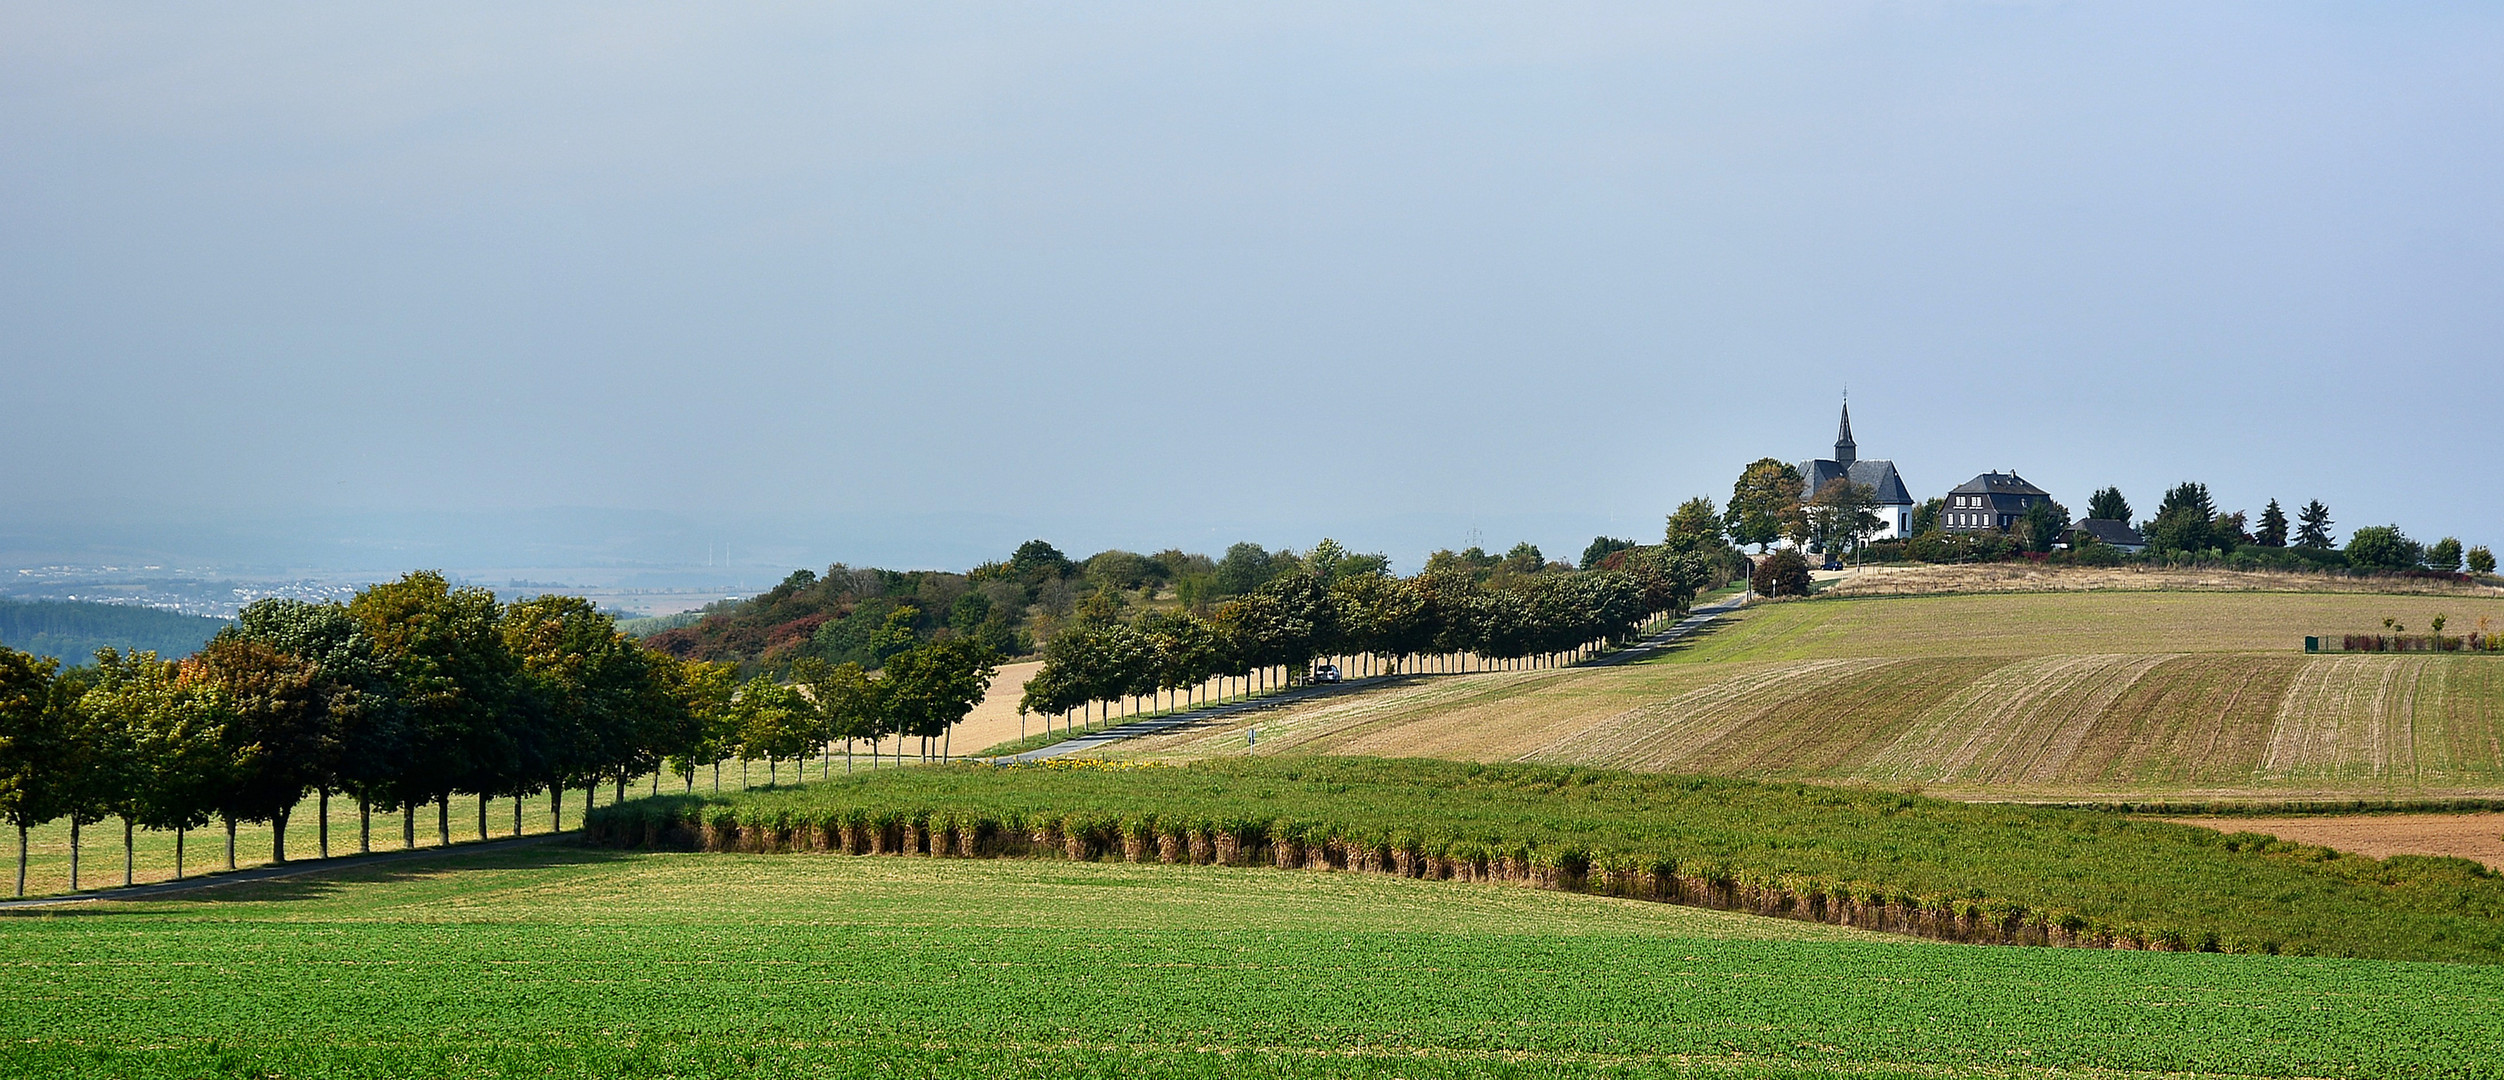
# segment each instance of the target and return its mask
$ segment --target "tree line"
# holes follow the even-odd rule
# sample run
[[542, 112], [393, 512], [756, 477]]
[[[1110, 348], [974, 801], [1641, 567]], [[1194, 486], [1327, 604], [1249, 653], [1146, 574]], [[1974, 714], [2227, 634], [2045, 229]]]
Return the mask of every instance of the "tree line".
[[1735, 568], [1717, 528], [1680, 532], [1674, 515], [1670, 543], [1642, 547], [1604, 537], [1595, 540], [1582, 569], [1547, 561], [1527, 543], [1500, 558], [1478, 550], [1437, 552], [1420, 574], [1404, 578], [1390, 574], [1383, 556], [1352, 554], [1327, 539], [1299, 559], [1295, 568], [1207, 611], [1155, 610], [1125, 619], [1116, 607], [1092, 598], [1042, 649], [1044, 665], [1025, 687], [1023, 710], [1056, 717], [1105, 703], [1184, 691], [1220, 678], [1243, 679], [1248, 692], [1256, 676], [1293, 675], [1325, 656], [1368, 657], [1384, 672], [1395, 672], [1409, 658], [1473, 656], [1502, 661], [1560, 654], [1623, 639], [1654, 615], [1683, 610], [1700, 591], [1730, 580]]
[[359, 805], [359, 850], [370, 850], [373, 813], [399, 811], [405, 845], [414, 845], [418, 810], [433, 803], [440, 841], [450, 843], [450, 797], [476, 796], [482, 837], [492, 799], [512, 799], [515, 831], [522, 829], [523, 798], [546, 792], [551, 818], [561, 820], [565, 790], [581, 788], [589, 804], [600, 787], [669, 768], [686, 779], [731, 757], [778, 762], [821, 751], [835, 739], [940, 738], [980, 700], [993, 673], [991, 653], [975, 640], [925, 641], [892, 655], [878, 676], [854, 664], [815, 666], [797, 687], [760, 677], [741, 685], [731, 664], [683, 660], [640, 646], [585, 599], [552, 595], [502, 604], [486, 589], [452, 586], [440, 573], [420, 572], [362, 590], [345, 604], [262, 599], [194, 654], [177, 660], [107, 648], [78, 668], [0, 646], [0, 815], [18, 829], [18, 894], [25, 890], [29, 830], [66, 817], [71, 825], [73, 879], [81, 828], [115, 817], [122, 823], [126, 881], [137, 827], [175, 832], [178, 874], [185, 833], [222, 821], [230, 868], [239, 824], [270, 823], [274, 861], [284, 862], [287, 820], [308, 795], [319, 795], [321, 848], [328, 855], [330, 798], [343, 795]]

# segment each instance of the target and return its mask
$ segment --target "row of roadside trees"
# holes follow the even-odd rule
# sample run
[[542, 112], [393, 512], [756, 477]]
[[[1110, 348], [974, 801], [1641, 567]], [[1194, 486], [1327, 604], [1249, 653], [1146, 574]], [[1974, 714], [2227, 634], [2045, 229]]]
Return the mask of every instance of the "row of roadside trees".
[[504, 605], [485, 589], [452, 587], [440, 574], [421, 572], [363, 590], [344, 605], [263, 599], [190, 658], [101, 650], [92, 665], [70, 668], [0, 646], [0, 816], [19, 830], [18, 893], [24, 894], [29, 830], [66, 817], [71, 824], [73, 879], [81, 828], [114, 818], [122, 823], [126, 880], [137, 828], [175, 832], [178, 870], [185, 833], [222, 821], [232, 866], [236, 828], [255, 822], [273, 826], [273, 860], [283, 862], [288, 819], [310, 794], [318, 797], [321, 848], [329, 853], [329, 801], [339, 795], [359, 805], [359, 849], [370, 849], [373, 813], [399, 811], [404, 843], [414, 844], [419, 809], [434, 804], [439, 838], [449, 843], [451, 797], [476, 796], [482, 836], [492, 799], [510, 799], [519, 832], [525, 797], [545, 792], [552, 819], [561, 820], [566, 789], [596, 790], [668, 767], [687, 778], [728, 758], [796, 759], [839, 738], [942, 737], [980, 698], [992, 671], [987, 651], [970, 641], [932, 642], [891, 659], [880, 676], [849, 665], [819, 669], [815, 685], [737, 684], [732, 664], [680, 660], [640, 646], [580, 597], [545, 596]]
[[1377, 557], [1314, 561], [1311, 567], [1272, 580], [1201, 615], [1188, 611], [1154, 611], [1124, 622], [1111, 607], [1082, 604], [1072, 622], [1044, 646], [1044, 666], [1027, 684], [1021, 708], [1050, 717], [1118, 700], [1182, 691], [1219, 678], [1244, 679], [1249, 690], [1257, 672], [1299, 672], [1321, 656], [1373, 657], [1379, 670], [1394, 671], [1409, 657], [1471, 657], [1502, 661], [1562, 654], [1623, 639], [1654, 615], [1683, 610], [1700, 591], [1729, 579], [1733, 564], [1715, 529], [1705, 529], [1686, 547], [1675, 543], [1613, 550], [1601, 543], [1597, 565], [1578, 571], [1558, 565], [1527, 573], [1505, 572], [1500, 563], [1440, 556], [1416, 577], [1394, 577]]

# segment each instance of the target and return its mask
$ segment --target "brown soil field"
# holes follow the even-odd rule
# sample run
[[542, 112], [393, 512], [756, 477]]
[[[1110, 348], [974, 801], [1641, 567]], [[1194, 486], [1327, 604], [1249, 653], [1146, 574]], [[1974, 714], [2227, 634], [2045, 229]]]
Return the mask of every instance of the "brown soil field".
[[2378, 858], [2399, 854], [2445, 855], [2470, 859], [2504, 871], [2504, 813], [2470, 814], [2391, 814], [2279, 817], [2216, 817], [2174, 818], [2165, 820], [2228, 832], [2255, 832], [2286, 840], [2335, 848]]
[[[2439, 609], [2460, 625], [2504, 620], [2504, 599], [2366, 594], [2076, 592], [1800, 601], [1755, 606], [1655, 660], [1619, 666], [1428, 676], [1257, 717], [1258, 751], [1540, 761], [1906, 788], [1970, 799], [2134, 800], [2496, 797], [2504, 794], [2504, 658], [2454, 655], [2304, 655], [2302, 635], [2378, 624], [2386, 614], [2418, 626]], [[1247, 752], [1240, 721], [1107, 747], [1107, 757], [1183, 758]]]

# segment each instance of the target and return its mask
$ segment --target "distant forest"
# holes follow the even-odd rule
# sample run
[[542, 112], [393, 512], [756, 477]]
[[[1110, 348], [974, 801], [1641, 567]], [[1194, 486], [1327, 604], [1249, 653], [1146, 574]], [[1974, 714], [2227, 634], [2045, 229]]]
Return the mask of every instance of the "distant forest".
[[198, 650], [219, 630], [230, 624], [225, 620], [140, 607], [79, 601], [0, 601], [0, 644], [33, 654], [55, 657], [70, 665], [88, 664], [98, 648], [153, 651], [168, 659], [184, 657]]

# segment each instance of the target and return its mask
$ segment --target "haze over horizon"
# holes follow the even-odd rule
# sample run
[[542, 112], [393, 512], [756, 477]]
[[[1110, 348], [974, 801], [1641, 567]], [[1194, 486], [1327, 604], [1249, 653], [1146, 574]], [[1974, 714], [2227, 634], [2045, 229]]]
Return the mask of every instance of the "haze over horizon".
[[1724, 499], [1746, 461], [1825, 456], [1847, 385], [1861, 456], [1893, 459], [1919, 498], [1991, 469], [2015, 469], [2082, 512], [2090, 489], [2116, 483], [2146, 516], [2173, 482], [2206, 481], [2226, 510], [2326, 501], [2338, 531], [2395, 521], [2415, 537], [2499, 544], [2491, 403], [2504, 327], [2504, 10], [2482, 5], [1837, 4], [1742, 6], [1093, 5], [1080, 10], [873, 4], [795, 9], [596, 5], [202, 9], [0, 4], [0, 357], [10, 391], [0, 488], [0, 564], [133, 558], [276, 568], [969, 566], [1039, 535], [1071, 551], [1309, 544], [1325, 535], [1413, 570], [1431, 549], [1530, 540], [1566, 559], [1598, 532], [1646, 541], [1688, 496]]

